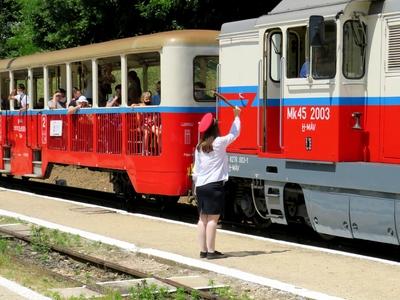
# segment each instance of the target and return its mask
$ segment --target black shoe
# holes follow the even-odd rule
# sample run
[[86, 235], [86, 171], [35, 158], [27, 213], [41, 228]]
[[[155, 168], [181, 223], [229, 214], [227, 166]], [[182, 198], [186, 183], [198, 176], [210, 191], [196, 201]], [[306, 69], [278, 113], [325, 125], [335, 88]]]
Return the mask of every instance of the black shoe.
[[207, 256], [207, 252], [200, 251], [200, 258], [206, 258]]
[[208, 252], [207, 255], [207, 259], [216, 259], [228, 257], [226, 255], [218, 251], [213, 251], [215, 252]]

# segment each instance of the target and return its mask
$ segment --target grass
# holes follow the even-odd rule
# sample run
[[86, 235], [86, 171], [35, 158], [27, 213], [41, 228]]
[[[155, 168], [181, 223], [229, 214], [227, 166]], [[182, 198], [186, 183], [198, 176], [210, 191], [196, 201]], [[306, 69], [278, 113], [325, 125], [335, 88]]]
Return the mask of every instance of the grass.
[[71, 283], [62, 281], [47, 273], [39, 267], [32, 265], [27, 266], [27, 264], [16, 257], [22, 253], [22, 245], [18, 244], [16, 245], [5, 239], [0, 239], [0, 275], [13, 281], [15, 281], [29, 288], [32, 288], [40, 292], [45, 292], [49, 289], [53, 288], [68, 287], [72, 287]]
[[[58, 293], [48, 291], [54, 288], [72, 287], [73, 285], [46, 273], [46, 271], [34, 265], [27, 266], [24, 262], [18, 260], [18, 258], [24, 251], [22, 244], [17, 242], [11, 242], [4, 238], [0, 238], [0, 275], [47, 295], [53, 299], [59, 300], [63, 299]], [[42, 255], [41, 259], [46, 260], [49, 256], [50, 246], [54, 244], [59, 246], [70, 247], [82, 247], [87, 250], [92, 248], [97, 250], [104, 249], [109, 251], [115, 248], [100, 242], [86, 242], [76, 235], [68, 234], [57, 230], [53, 230], [37, 226], [31, 226], [32, 249]], [[153, 284], [149, 284], [145, 281], [131, 289], [128, 299], [133, 300], [168, 300], [172, 299], [177, 300], [200, 300], [199, 291], [193, 291], [191, 295], [187, 295], [183, 289], [178, 288], [176, 292], [172, 294], [168, 293], [167, 289]], [[229, 300], [247, 300], [251, 299], [247, 294], [239, 295], [228, 287], [214, 289], [214, 294]], [[95, 299], [110, 300], [118, 300], [123, 299], [120, 293], [116, 291], [110, 291], [107, 295]], [[18, 222], [14, 219], [0, 217], [0, 222], [11, 223]], [[83, 300], [83, 297], [71, 297], [66, 300]], [[86, 274], [85, 278], [87, 283], [91, 282], [90, 274]], [[213, 289], [216, 283], [210, 280], [209, 284]]]
[[19, 220], [14, 218], [4, 216], [0, 216], [0, 224], [8, 224], [21, 223], [23, 222]]

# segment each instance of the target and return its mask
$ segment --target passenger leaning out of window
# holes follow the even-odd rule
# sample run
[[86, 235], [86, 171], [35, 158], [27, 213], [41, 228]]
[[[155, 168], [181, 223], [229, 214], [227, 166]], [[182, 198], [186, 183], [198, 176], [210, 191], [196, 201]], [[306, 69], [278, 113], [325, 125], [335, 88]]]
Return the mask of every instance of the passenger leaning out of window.
[[73, 100], [70, 103], [68, 107], [68, 114], [77, 112], [80, 108], [87, 108], [89, 107], [89, 103], [86, 97], [81, 93], [80, 89], [79, 89], [75, 87], [73, 90], [74, 96]]

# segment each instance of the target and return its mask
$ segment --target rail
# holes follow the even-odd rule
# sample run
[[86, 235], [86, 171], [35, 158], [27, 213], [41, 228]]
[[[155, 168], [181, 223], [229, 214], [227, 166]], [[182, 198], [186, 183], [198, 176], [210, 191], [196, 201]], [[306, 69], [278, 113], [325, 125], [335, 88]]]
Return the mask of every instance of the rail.
[[[139, 278], [153, 278], [159, 281], [184, 290], [189, 295], [195, 292], [203, 299], [216, 300], [223, 300], [225, 299], [211, 293], [197, 290], [188, 286], [172, 280], [143, 272], [136, 269], [130, 268], [89, 255], [78, 252], [64, 247], [59, 246], [52, 244], [54, 245], [49, 245], [50, 249], [78, 261], [91, 264], [99, 267], [106, 268], [112, 271], [123, 273]], [[0, 233], [2, 233], [11, 236], [23, 241], [30, 243], [32, 242], [31, 238], [28, 236], [6, 228], [0, 227]], [[94, 290], [102, 292], [103, 291], [101, 287], [97, 285], [91, 285], [90, 288]]]

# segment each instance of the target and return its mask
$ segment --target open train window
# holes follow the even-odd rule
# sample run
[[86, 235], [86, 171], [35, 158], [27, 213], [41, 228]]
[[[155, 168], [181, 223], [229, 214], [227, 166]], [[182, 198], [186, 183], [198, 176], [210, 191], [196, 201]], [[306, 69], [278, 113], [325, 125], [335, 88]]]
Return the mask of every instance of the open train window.
[[[147, 52], [141, 53], [131, 54], [127, 56], [128, 66], [128, 105], [140, 103], [141, 92], [150, 92], [152, 96], [151, 105], [159, 105], [161, 101], [161, 90], [157, 90], [157, 83], [162, 82], [161, 78], [160, 59], [160, 52]], [[136, 73], [137, 77], [134, 81], [131, 76], [132, 72]]]
[[346, 78], [351, 79], [359, 79], [363, 77], [365, 73], [366, 40], [366, 30], [365, 25], [358, 20], [351, 20], [346, 22], [345, 23], [343, 29], [343, 74]]
[[193, 86], [193, 96], [196, 101], [216, 101], [212, 91], [216, 89], [216, 74], [218, 62], [218, 56], [198, 56], [194, 58], [193, 65], [193, 69], [194, 73], [193, 78], [194, 79]]
[[9, 72], [1, 72], [0, 75], [0, 90], [1, 108], [2, 110], [6, 110], [9, 109], [9, 102], [8, 98], [10, 90]]

